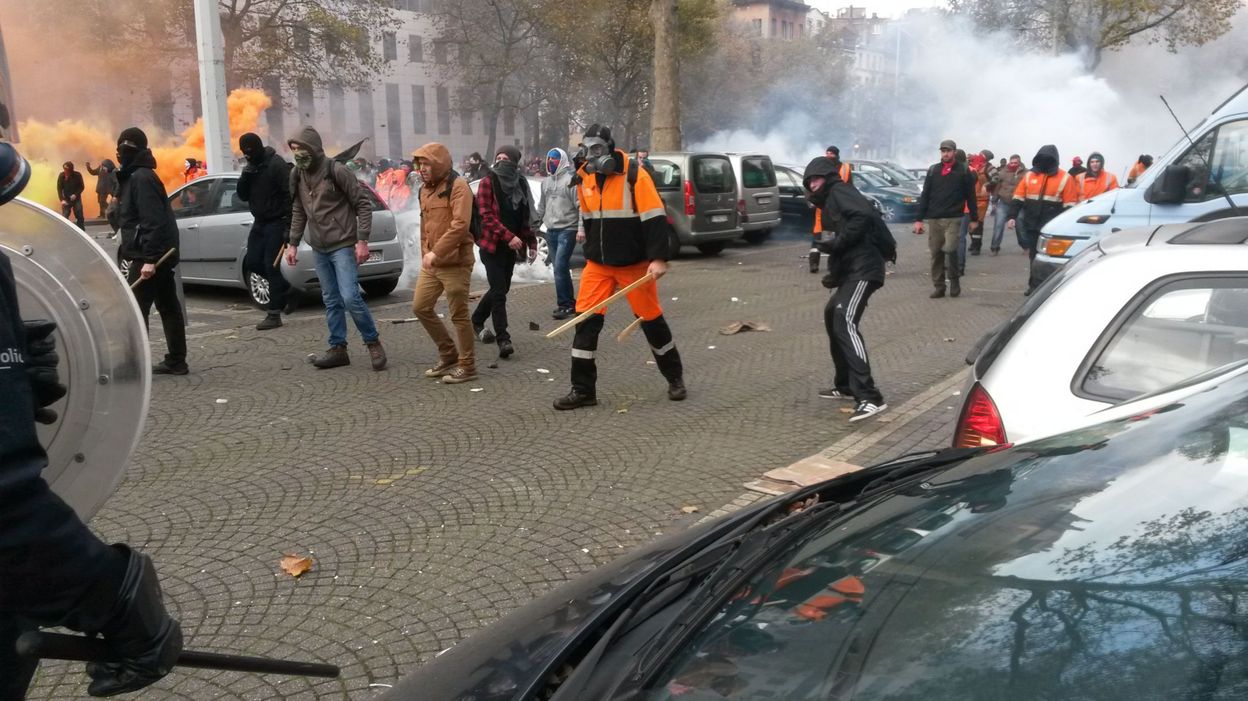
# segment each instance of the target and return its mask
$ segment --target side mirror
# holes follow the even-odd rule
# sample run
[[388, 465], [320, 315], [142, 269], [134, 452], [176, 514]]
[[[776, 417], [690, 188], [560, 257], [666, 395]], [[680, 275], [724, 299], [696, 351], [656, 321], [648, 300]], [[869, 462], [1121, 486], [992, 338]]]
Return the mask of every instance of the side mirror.
[[1145, 201], [1154, 204], [1180, 204], [1185, 200], [1187, 193], [1187, 188], [1191, 175], [1190, 168], [1183, 165], [1168, 165], [1149, 187], [1144, 195]]

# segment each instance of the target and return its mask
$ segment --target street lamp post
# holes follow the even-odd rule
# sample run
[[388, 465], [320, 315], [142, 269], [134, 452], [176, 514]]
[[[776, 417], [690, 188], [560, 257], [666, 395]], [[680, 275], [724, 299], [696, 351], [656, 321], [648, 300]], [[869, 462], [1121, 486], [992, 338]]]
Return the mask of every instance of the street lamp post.
[[209, 173], [232, 171], [233, 151], [230, 141], [226, 93], [223, 38], [218, 10], [218, 0], [194, 0], [194, 6], [205, 145], [205, 161]]

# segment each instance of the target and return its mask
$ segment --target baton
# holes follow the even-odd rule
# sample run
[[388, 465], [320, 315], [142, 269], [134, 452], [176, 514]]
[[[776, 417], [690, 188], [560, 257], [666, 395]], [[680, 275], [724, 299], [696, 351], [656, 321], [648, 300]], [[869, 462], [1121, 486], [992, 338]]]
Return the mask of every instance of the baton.
[[[158, 261], [154, 266], [158, 268], [171, 256], [176, 252], [177, 248], [170, 248]], [[134, 290], [145, 278], [140, 277], [130, 285], [130, 289]]]
[[[175, 664], [183, 667], [255, 673], [337, 678], [341, 669], [335, 665], [268, 658], [182, 650]], [[118, 658], [102, 639], [71, 635], [29, 631], [19, 637], [16, 644], [17, 653], [24, 657], [90, 662], [113, 662]]]
[[274, 260], [273, 266], [271, 267], [277, 268], [280, 266], [280, 262], [285, 251], [287, 247], [287, 243], [283, 242], [279, 249], [278, 253]]
[[617, 341], [622, 343], [630, 337], [640, 325], [642, 322], [642, 317], [638, 317], [617, 335]]
[[621, 289], [593, 308], [575, 317], [547, 334], [545, 338], [552, 338], [572, 328], [592, 315], [602, 308], [621, 298], [633, 290], [648, 282], [654, 282], [654, 274], [648, 273], [632, 283]]

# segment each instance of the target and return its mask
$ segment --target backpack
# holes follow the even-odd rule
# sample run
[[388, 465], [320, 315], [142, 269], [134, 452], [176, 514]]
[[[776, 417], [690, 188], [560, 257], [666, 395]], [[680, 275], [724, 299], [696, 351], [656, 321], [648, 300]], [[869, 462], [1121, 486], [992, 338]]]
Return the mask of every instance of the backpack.
[[[474, 243], [479, 244], [483, 234], [483, 222], [478, 207], [475, 195], [471, 199], [471, 215], [469, 225], [469, 231], [472, 236]], [[441, 195], [449, 199], [452, 191], [454, 182], [456, 178], [461, 177], [453, 168], [448, 175], [446, 188]]]

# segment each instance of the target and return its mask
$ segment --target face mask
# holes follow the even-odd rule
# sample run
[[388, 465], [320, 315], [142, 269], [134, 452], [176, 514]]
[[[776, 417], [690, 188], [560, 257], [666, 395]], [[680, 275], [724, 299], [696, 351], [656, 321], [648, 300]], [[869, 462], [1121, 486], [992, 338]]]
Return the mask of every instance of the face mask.
[[305, 152], [301, 152], [292, 155], [296, 166], [302, 170], [307, 170], [312, 165], [312, 155]]
[[595, 139], [593, 143], [586, 144], [587, 152], [585, 167], [586, 172], [607, 175], [615, 172], [616, 162], [607, 144], [599, 139]]

